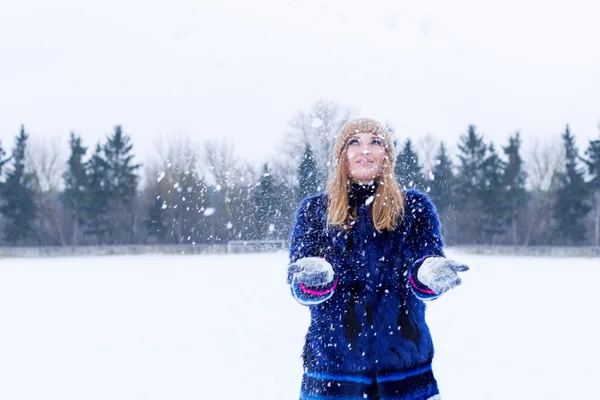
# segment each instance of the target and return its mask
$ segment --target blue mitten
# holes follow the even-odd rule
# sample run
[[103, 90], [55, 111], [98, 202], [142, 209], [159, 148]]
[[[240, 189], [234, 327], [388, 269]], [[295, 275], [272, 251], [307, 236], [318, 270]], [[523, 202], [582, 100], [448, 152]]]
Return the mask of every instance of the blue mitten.
[[418, 269], [417, 276], [417, 280], [435, 292], [435, 294], [439, 295], [461, 284], [461, 278], [458, 276], [458, 272], [464, 272], [469, 270], [469, 267], [463, 264], [441, 257], [428, 257], [421, 265]]
[[317, 286], [326, 285], [332, 283], [334, 279], [334, 271], [332, 265], [323, 258], [317, 257], [307, 257], [299, 259], [295, 262], [289, 265], [288, 270], [288, 277], [296, 276], [297, 281], [307, 286]]

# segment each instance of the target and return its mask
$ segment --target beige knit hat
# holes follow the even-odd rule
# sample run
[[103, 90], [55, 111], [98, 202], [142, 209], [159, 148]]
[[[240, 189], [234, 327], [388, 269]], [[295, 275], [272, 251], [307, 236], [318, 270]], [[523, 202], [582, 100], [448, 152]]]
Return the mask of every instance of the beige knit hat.
[[351, 136], [358, 133], [371, 133], [383, 140], [390, 162], [394, 167], [396, 160], [396, 155], [394, 145], [389, 130], [384, 125], [373, 119], [367, 118], [360, 118], [358, 119], [350, 120], [343, 126], [338, 135], [336, 140], [333, 157], [334, 157], [334, 165], [337, 165], [345, 149], [346, 143]]

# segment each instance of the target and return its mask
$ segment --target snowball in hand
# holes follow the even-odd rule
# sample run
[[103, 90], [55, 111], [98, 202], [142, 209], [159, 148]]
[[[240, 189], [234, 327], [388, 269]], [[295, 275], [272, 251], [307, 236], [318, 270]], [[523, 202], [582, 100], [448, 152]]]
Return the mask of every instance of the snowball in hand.
[[289, 266], [290, 272], [295, 273], [296, 277], [299, 282], [309, 286], [316, 286], [328, 284], [334, 280], [334, 273], [332, 265], [324, 259], [319, 257], [305, 257], [298, 260]]
[[418, 270], [417, 279], [432, 290], [437, 294], [441, 294], [456, 286], [461, 285], [461, 279], [458, 275], [458, 272], [464, 272], [469, 270], [469, 267], [463, 264], [458, 263], [454, 261], [439, 257], [430, 257], [425, 260]]

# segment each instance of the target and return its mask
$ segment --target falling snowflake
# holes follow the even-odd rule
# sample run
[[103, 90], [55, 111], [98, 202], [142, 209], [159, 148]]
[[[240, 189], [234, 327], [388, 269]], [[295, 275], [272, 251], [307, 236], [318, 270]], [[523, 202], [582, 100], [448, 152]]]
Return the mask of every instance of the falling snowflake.
[[319, 118], [314, 118], [311, 125], [312, 128], [318, 128], [322, 126], [323, 126], [323, 121]]

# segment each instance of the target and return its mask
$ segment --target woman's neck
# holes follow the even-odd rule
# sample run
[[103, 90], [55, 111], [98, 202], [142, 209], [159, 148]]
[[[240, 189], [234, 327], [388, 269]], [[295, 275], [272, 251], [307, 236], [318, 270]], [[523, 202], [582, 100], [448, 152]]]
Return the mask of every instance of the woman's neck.
[[378, 184], [377, 182], [372, 181], [368, 183], [360, 183], [352, 182], [349, 187], [348, 191], [349, 197], [349, 205], [353, 207], [365, 204], [370, 197], [374, 196], [377, 190]]

